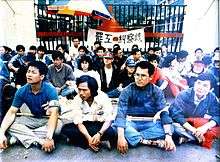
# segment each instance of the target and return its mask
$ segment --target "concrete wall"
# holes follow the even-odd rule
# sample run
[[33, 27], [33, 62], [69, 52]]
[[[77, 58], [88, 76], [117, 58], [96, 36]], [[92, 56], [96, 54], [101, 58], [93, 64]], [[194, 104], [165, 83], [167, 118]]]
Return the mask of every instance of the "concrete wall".
[[183, 44], [183, 48], [181, 49], [185, 49], [191, 51], [195, 50], [195, 49], [200, 47], [200, 48], [204, 49], [205, 52], [209, 52], [214, 50], [215, 47], [220, 46], [219, 37], [220, 33], [219, 32], [219, 5], [218, 0], [185, 0], [185, 4], [187, 5], [186, 9], [186, 13], [185, 17], [183, 31], [184, 35]]
[[36, 34], [34, 16], [34, 0], [0, 0], [0, 45], [5, 45], [10, 47], [14, 50], [17, 44], [22, 44], [27, 48], [26, 51], [27, 51], [30, 45], [36, 45]]

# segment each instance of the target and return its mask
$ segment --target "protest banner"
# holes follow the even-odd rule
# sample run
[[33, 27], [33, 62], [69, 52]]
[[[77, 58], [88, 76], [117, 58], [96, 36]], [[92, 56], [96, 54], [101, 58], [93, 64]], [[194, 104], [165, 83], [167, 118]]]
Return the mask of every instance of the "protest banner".
[[131, 48], [133, 44], [137, 44], [139, 48], [145, 48], [145, 43], [144, 28], [140, 29], [134, 30], [122, 32], [107, 32], [99, 30], [93, 29], [89, 29], [88, 31], [87, 40], [87, 44], [89, 47], [93, 46], [94, 42], [96, 41], [100, 41], [103, 47], [108, 48], [113, 48], [111, 47], [115, 44], [119, 44], [121, 48], [127, 49], [131, 49]]

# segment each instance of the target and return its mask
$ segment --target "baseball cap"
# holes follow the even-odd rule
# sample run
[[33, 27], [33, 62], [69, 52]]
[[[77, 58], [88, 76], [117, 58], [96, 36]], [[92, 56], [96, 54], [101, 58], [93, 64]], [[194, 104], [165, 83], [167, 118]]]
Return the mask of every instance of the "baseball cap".
[[113, 58], [113, 54], [111, 52], [107, 51], [106, 51], [103, 56], [105, 58]]
[[135, 67], [136, 64], [134, 60], [133, 59], [129, 59], [126, 61], [126, 65], [129, 67]]

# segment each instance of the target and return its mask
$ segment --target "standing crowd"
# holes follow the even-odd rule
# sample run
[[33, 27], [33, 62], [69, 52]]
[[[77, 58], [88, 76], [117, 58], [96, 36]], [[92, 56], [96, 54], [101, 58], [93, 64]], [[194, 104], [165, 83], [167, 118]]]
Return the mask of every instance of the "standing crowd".
[[44, 46], [31, 46], [26, 54], [24, 45], [17, 45], [15, 52], [8, 47], [0, 45], [0, 148], [4, 149], [15, 144], [21, 144], [27, 148], [34, 146], [39, 147], [46, 152], [52, 152], [55, 148], [55, 142], [61, 137], [65, 138], [67, 143], [84, 148], [89, 148], [96, 152], [104, 145], [110, 149], [116, 147], [121, 154], [127, 153], [129, 147], [135, 147], [142, 145], [157, 147], [170, 151], [176, 150], [176, 145], [188, 142], [194, 143], [210, 149], [215, 139], [220, 137], [219, 77], [220, 63], [220, 50], [218, 46], [213, 52], [206, 54], [200, 47], [192, 53], [185, 51], [169, 52], [165, 43], [160, 47], [150, 48], [143, 54], [137, 45], [133, 45], [130, 53], [125, 55], [118, 44], [113, 45], [112, 49], [107, 49], [98, 42], [94, 42], [94, 49], [90, 52], [85, 46], [81, 46], [78, 37], [72, 38], [73, 45], [68, 50], [66, 45], [57, 45], [56, 50], [49, 53]]

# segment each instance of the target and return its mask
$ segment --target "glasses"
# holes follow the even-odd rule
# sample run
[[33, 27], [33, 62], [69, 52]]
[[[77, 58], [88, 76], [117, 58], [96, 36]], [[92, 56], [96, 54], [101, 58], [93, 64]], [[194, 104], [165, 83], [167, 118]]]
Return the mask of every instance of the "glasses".
[[134, 76], [134, 77], [138, 77], [136, 78], [141, 77], [143, 79], [148, 78], [146, 77], [150, 77], [148, 75], [144, 74], [135, 73]]

